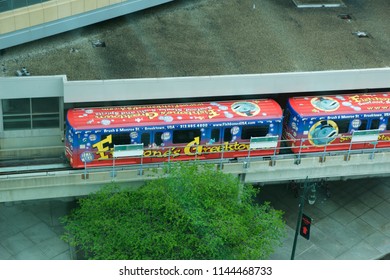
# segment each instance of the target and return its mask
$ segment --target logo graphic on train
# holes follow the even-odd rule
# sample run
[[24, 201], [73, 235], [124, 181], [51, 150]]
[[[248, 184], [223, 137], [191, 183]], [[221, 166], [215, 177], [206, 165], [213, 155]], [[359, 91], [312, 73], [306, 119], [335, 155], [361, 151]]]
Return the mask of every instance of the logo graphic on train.
[[353, 119], [351, 123], [352, 127], [352, 128], [357, 129], [361, 126], [362, 122], [360, 119], [354, 119], [354, 121]]
[[390, 98], [386, 93], [381, 96], [369, 94], [363, 94], [361, 95], [355, 95], [345, 96], [339, 95], [332, 97], [327, 96], [319, 97], [315, 97], [311, 99], [311, 104], [318, 110], [326, 112], [333, 112], [337, 110], [342, 106], [344, 108], [349, 108], [353, 110], [358, 112], [365, 109], [368, 110], [386, 110], [390, 109]]
[[330, 97], [315, 97], [311, 99], [311, 104], [317, 109], [322, 111], [329, 112], [337, 110], [340, 106], [339, 102], [336, 100]]
[[87, 151], [85, 152], [83, 152], [80, 156], [81, 161], [85, 163], [89, 163], [93, 161], [95, 158], [94, 153]]
[[254, 116], [258, 115], [260, 111], [260, 107], [256, 104], [252, 102], [248, 102], [244, 101], [242, 102], [236, 102], [231, 105], [231, 109], [237, 114], [243, 116]]
[[[159, 150], [155, 143], [152, 144], [144, 150], [144, 157], [170, 157], [174, 158], [182, 155], [190, 156], [219, 152], [226, 151], [224, 152], [235, 151], [247, 151], [249, 148], [249, 143], [239, 143], [238, 141], [224, 142], [223, 145], [211, 145], [213, 144], [200, 145], [200, 137], [194, 137], [194, 140], [181, 147], [171, 147]], [[88, 151], [81, 153], [80, 157], [81, 161], [87, 163], [91, 162], [95, 159], [99, 160], [111, 158], [113, 150], [112, 145], [112, 135], [108, 135], [100, 141], [94, 144], [95, 152]], [[171, 138], [171, 133], [166, 132], [161, 135], [161, 140], [167, 140]], [[237, 127], [233, 127], [232, 130], [236, 135], [240, 129]], [[134, 132], [131, 136], [135, 136]], [[237, 140], [235, 136], [233, 140]], [[132, 144], [135, 144], [132, 140]], [[162, 142], [161, 146], [164, 146]]]
[[326, 145], [334, 141], [336, 138], [338, 134], [338, 127], [336, 123], [334, 121], [330, 120], [323, 120], [316, 122], [310, 129], [308, 135], [309, 142], [313, 145], [317, 146], [321, 146]]

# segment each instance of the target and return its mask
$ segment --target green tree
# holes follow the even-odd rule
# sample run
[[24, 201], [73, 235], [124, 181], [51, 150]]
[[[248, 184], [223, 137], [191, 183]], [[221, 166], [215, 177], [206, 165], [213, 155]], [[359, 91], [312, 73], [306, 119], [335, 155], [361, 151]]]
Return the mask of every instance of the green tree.
[[257, 192], [251, 185], [243, 184], [234, 176], [217, 170], [212, 166], [193, 163], [177, 163], [171, 167], [169, 173], [149, 182], [138, 190], [127, 190], [114, 185], [107, 186], [100, 191], [78, 201], [80, 206], [62, 220], [65, 225], [66, 233], [63, 238], [72, 245], [82, 250], [88, 259], [143, 259], [165, 260], [215, 259], [266, 259], [280, 243], [280, 239], [284, 234], [284, 225], [281, 212], [273, 209], [268, 203], [259, 206], [254, 199]]

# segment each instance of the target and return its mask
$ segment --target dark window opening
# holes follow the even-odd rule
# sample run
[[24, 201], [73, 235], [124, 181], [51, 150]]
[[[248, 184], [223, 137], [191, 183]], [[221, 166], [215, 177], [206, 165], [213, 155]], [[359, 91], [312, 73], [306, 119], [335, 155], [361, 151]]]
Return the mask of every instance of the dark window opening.
[[212, 129], [211, 134], [211, 139], [215, 140], [213, 141], [215, 142], [219, 142], [220, 140], [220, 129]]
[[43, 115], [33, 115], [32, 118], [32, 127], [35, 128], [40, 128], [57, 127], [59, 123], [59, 115], [57, 114], [47, 114]]
[[370, 129], [375, 130], [375, 129], [379, 129], [380, 121], [379, 119], [373, 119], [372, 121], [371, 119], [371, 124]]
[[349, 131], [350, 120], [338, 120], [336, 121], [335, 121], [338, 127], [339, 133], [348, 133]]
[[367, 122], [369, 122], [365, 119], [363, 120], [361, 120], [361, 124], [358, 129], [359, 130], [366, 130], [367, 128]]
[[3, 100], [2, 105], [3, 114], [6, 115], [18, 115], [27, 114], [29, 115], [31, 111], [30, 108], [30, 99], [28, 98], [24, 98], [22, 99], [11, 99]]
[[389, 117], [387, 125], [386, 130], [390, 130], [390, 119]]
[[48, 98], [35, 98], [31, 99], [32, 105], [32, 112], [33, 114], [42, 113], [54, 113], [59, 112], [59, 102], [57, 97], [50, 97]]
[[4, 130], [8, 130], [27, 129], [31, 129], [31, 119], [29, 115], [26, 116], [22, 115], [18, 115], [20, 116], [3, 116], [3, 120]]
[[112, 134], [112, 144], [115, 145], [126, 145], [130, 144], [130, 135], [126, 133], [121, 133], [123, 134]]
[[231, 128], [225, 128], [224, 131], [224, 139], [223, 137], [224, 142], [230, 142], [232, 138]]
[[191, 130], [177, 130], [173, 131], [173, 136], [172, 143], [174, 144], [189, 143], [194, 140], [195, 137], [199, 137], [201, 140], [201, 133], [200, 129], [193, 129]]
[[112, 141], [111, 143], [107, 143], [103, 146], [109, 146], [110, 150], [114, 148], [114, 145], [126, 145], [130, 144], [130, 135], [126, 133], [122, 133], [122, 134], [103, 134], [101, 137], [102, 140], [106, 139], [111, 135], [112, 139]]
[[142, 133], [141, 136], [141, 143], [142, 143], [144, 147], [148, 147], [150, 143], [150, 133]]
[[11, 10], [20, 8], [39, 3], [47, 2], [51, 0], [0, 0], [0, 12], [10, 11]]
[[31, 129], [37, 129], [56, 128], [60, 127], [60, 105], [58, 97], [49, 97], [47, 98], [33, 98], [11, 99], [5, 99], [1, 101], [4, 125], [4, 130]]
[[162, 138], [163, 132], [156, 132], [154, 135], [154, 143], [158, 146], [160, 146], [161, 145], [163, 141]]
[[269, 131], [269, 125], [260, 125], [258, 126], [254, 126], [244, 127], [242, 128], [241, 139], [249, 139], [252, 137], [263, 137], [267, 135]]

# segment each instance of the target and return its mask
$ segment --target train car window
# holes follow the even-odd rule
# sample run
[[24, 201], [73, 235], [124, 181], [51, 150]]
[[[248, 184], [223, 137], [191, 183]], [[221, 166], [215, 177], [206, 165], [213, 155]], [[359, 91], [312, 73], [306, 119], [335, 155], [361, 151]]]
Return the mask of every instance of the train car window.
[[269, 130], [269, 125], [261, 125], [259, 126], [250, 126], [244, 127], [242, 128], [241, 139], [249, 139], [252, 137], [262, 137], [267, 135]]
[[123, 133], [119, 134], [112, 134], [112, 144], [115, 145], [125, 145], [130, 144], [130, 135], [127, 133]]
[[363, 119], [362, 121], [361, 119], [361, 124], [358, 129], [359, 130], [366, 130], [367, 128], [367, 122], [369, 122], [365, 119]]
[[335, 121], [338, 127], [339, 133], [348, 133], [349, 130], [350, 120], [338, 120], [336, 121]]
[[142, 133], [141, 136], [141, 144], [142, 142], [144, 147], [148, 147], [150, 144], [150, 133]]
[[158, 146], [160, 146], [161, 145], [163, 141], [162, 138], [163, 132], [156, 132], [154, 135], [154, 143]]
[[387, 125], [386, 130], [390, 130], [390, 119], [389, 117]]
[[380, 121], [379, 119], [373, 119], [372, 118], [371, 123], [370, 129], [374, 130], [375, 129], [379, 129]]
[[220, 140], [220, 129], [212, 129], [211, 134], [211, 139], [215, 140], [213, 141], [215, 142], [219, 142]]
[[231, 128], [225, 128], [224, 131], [224, 136], [223, 138], [224, 142], [230, 142], [232, 138]]
[[125, 145], [130, 144], [130, 135], [126, 133], [121, 133], [123, 134], [103, 134], [101, 137], [101, 139], [105, 139], [111, 135], [112, 139], [112, 141], [113, 142], [109, 143], [104, 144], [112, 149], [114, 146], [115, 145]]
[[196, 138], [194, 137], [199, 137], [201, 140], [201, 133], [200, 129], [193, 129], [191, 130], [174, 130], [173, 133], [172, 143], [175, 144], [188, 143], [194, 140]]

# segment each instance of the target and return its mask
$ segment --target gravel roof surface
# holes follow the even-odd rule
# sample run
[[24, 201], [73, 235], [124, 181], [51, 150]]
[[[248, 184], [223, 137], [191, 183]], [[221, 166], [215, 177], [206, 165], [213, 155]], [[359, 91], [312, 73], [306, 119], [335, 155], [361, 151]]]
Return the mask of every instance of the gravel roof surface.
[[[117, 79], [155, 77], [190, 76], [266, 73], [351, 69], [390, 67], [390, 0], [343, 0], [345, 6], [337, 8], [297, 8], [292, 0], [181, 0], [72, 31], [4, 50], [0, 54], [0, 76], [15, 76], [15, 71], [24, 67], [33, 75], [49, 75], [64, 74], [71, 80]], [[97, 46], [98, 40], [105, 43], [105, 47]], [[369, 37], [359, 37], [362, 33], [355, 32], [366, 32]], [[348, 14], [351, 19], [345, 19]]]

